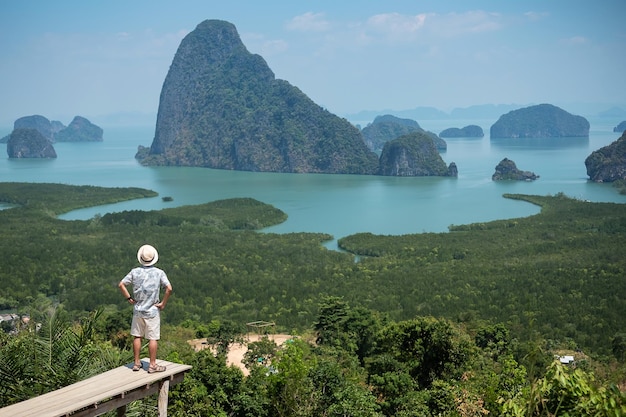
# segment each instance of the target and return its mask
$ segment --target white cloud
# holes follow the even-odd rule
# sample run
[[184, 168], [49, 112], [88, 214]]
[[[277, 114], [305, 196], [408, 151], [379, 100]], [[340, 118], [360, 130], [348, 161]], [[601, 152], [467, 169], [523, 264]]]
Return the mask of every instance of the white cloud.
[[386, 33], [393, 37], [399, 37], [413, 34], [425, 25], [427, 14], [409, 15], [402, 15], [398, 13], [387, 13], [372, 16], [367, 21], [367, 26], [372, 29], [382, 33]]
[[286, 24], [286, 28], [289, 30], [307, 32], [320, 32], [329, 30], [331, 26], [329, 21], [324, 18], [324, 14], [318, 13], [307, 12], [307, 13], [297, 16], [293, 18]]
[[428, 13], [413, 15], [406, 15], [395, 13], [378, 14], [370, 17], [362, 26], [366, 32], [360, 35], [361, 39], [372, 40], [381, 36], [388, 41], [412, 42], [417, 39], [445, 39], [465, 36], [469, 34], [497, 31], [502, 27], [499, 14], [482, 11], [470, 11], [463, 13], [450, 13], [446, 14]]
[[523, 14], [530, 20], [535, 21], [540, 20], [550, 15], [546, 12], [540, 12], [530, 11]]
[[463, 13], [451, 13], [444, 15], [434, 15], [431, 26], [429, 24], [429, 29], [435, 34], [442, 37], [460, 37], [465, 35], [496, 31], [502, 28], [501, 15], [497, 13], [492, 13], [484, 11], [470, 11]]
[[589, 39], [583, 36], [571, 36], [573, 37], [566, 38], [561, 40], [560, 43], [567, 45], [583, 45], [589, 43]]
[[261, 49], [260, 56], [271, 56], [286, 51], [288, 48], [288, 44], [286, 41], [278, 39], [280, 40], [271, 40], [263, 42]]

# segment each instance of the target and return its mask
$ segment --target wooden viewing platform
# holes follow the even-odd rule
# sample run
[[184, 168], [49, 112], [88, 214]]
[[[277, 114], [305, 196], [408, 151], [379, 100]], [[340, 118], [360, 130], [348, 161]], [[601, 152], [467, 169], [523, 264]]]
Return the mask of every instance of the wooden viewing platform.
[[182, 382], [185, 373], [191, 369], [191, 365], [179, 364], [160, 360], [156, 362], [167, 367], [166, 371], [151, 374], [147, 372], [149, 359], [142, 359], [143, 369], [137, 372], [132, 371], [132, 363], [111, 370], [65, 387], [0, 409], [0, 417], [56, 417], [69, 416], [76, 417], [97, 416], [116, 409], [119, 417], [124, 416], [127, 404], [159, 392], [158, 405], [159, 417], [167, 416], [167, 407], [169, 386]]

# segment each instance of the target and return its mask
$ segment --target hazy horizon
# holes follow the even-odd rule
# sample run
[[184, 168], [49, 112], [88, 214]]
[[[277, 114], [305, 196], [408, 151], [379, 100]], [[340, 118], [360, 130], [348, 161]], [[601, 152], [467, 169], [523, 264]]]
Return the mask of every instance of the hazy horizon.
[[400, 0], [360, 2], [358, 6], [334, 1], [269, 2], [237, 1], [216, 3], [198, 0], [167, 2], [113, 0], [102, 4], [72, 0], [54, 1], [0, 2], [0, 55], [0, 91], [4, 92], [0, 110], [0, 126], [11, 126], [18, 117], [36, 114], [68, 124], [76, 114], [97, 122], [114, 115], [156, 117], [162, 84], [182, 38], [206, 18], [233, 22], [248, 51], [262, 56], [276, 76], [297, 87], [319, 105], [342, 117], [365, 111], [375, 112], [400, 111], [430, 106], [445, 112], [477, 105], [515, 104], [522, 106], [549, 102], [575, 114], [583, 105], [603, 111], [615, 107], [626, 108], [623, 47], [626, 43], [626, 29], [621, 21], [626, 5], [620, 0], [555, 2], [533, 1], [517, 2], [481, 1], [424, 1]]

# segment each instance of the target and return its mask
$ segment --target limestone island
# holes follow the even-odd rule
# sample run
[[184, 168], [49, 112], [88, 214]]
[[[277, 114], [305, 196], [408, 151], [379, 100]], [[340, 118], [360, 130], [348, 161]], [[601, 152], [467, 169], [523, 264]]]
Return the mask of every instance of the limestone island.
[[390, 176], [447, 176], [458, 177], [458, 171], [455, 163], [453, 161], [448, 168], [440, 155], [431, 138], [424, 132], [413, 132], [388, 142], [385, 144], [380, 157], [379, 175]]
[[626, 132], [623, 132], [621, 137], [612, 143], [593, 152], [586, 158], [585, 163], [587, 174], [591, 180], [598, 182], [611, 182], [621, 180], [626, 180]]
[[300, 90], [283, 80], [277, 79], [261, 56], [247, 52], [234, 25], [226, 21], [207, 20], [202, 22], [181, 41], [165, 79], [161, 92], [154, 139], [150, 147], [139, 147], [136, 157], [143, 165], [187, 166], [259, 172], [367, 174], [375, 174], [378, 168], [378, 156], [367, 148], [359, 130], [348, 121], [333, 114], [315, 103]]
[[540, 177], [532, 172], [519, 170], [516, 166], [515, 162], [506, 158], [505, 158], [496, 166], [494, 174], [492, 176], [493, 181], [511, 180], [524, 181], [530, 181], [535, 180]]
[[364, 140], [369, 149], [379, 153], [387, 142], [409, 133], [418, 132], [422, 132], [428, 135], [433, 141], [437, 149], [442, 150], [447, 150], [447, 143], [433, 132], [426, 131], [420, 127], [417, 121], [410, 119], [401, 118], [391, 115], [383, 115], [375, 117], [374, 121], [361, 130]]
[[613, 128], [613, 132], [620, 133], [626, 131], [626, 121], [621, 121], [617, 126]]
[[[85, 118], [77, 115], [67, 127], [59, 121], [51, 121], [44, 116], [40, 115], [23, 116], [14, 122], [14, 130], [19, 129], [35, 129], [47, 140], [52, 143], [59, 142], [86, 142], [103, 141], [103, 129], [93, 124]], [[7, 143], [11, 135], [8, 135], [0, 140], [0, 142]]]
[[496, 123], [491, 126], [490, 131], [491, 138], [541, 138], [564, 137], [589, 137], [590, 124], [584, 117], [573, 115], [551, 104], [541, 104], [512, 111], [500, 117]]
[[480, 126], [474, 125], [469, 125], [459, 129], [455, 127], [445, 129], [438, 134], [442, 138], [481, 138], [485, 136], [483, 130]]
[[[144, 165], [186, 166], [258, 172], [351, 174], [377, 175], [382, 164], [386, 175], [445, 175], [448, 171], [437, 168], [425, 169], [388, 170], [388, 161], [380, 161], [378, 155], [366, 145], [361, 130], [346, 120], [331, 113], [314, 102], [300, 90], [286, 81], [277, 79], [262, 57], [246, 50], [233, 23], [219, 20], [204, 20], [181, 41], [165, 79], [161, 92], [154, 138], [150, 147], [139, 146], [136, 158]], [[420, 131], [433, 149], [437, 152], [433, 139]], [[409, 129], [420, 128], [415, 122]], [[426, 160], [432, 160], [429, 154], [422, 157]]]
[[11, 133], [7, 142], [7, 153], [9, 158], [56, 158], [57, 156], [56, 152], [51, 142], [40, 133], [37, 129], [31, 128], [17, 128]]
[[56, 142], [103, 142], [103, 129], [87, 120], [86, 118], [79, 116], [75, 116], [71, 123], [64, 129], [60, 131], [53, 137]]

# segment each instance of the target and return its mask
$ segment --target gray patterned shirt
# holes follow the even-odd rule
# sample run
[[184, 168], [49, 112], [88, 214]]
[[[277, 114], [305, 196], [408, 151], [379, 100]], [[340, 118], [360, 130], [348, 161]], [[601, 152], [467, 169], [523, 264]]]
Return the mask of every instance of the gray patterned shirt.
[[143, 266], [134, 268], [124, 277], [122, 281], [125, 285], [133, 284], [134, 314], [142, 318], [151, 318], [158, 315], [159, 311], [155, 304], [159, 302], [160, 292], [160, 287], [167, 287], [170, 283], [165, 272], [157, 267], [152, 266], [146, 267]]

